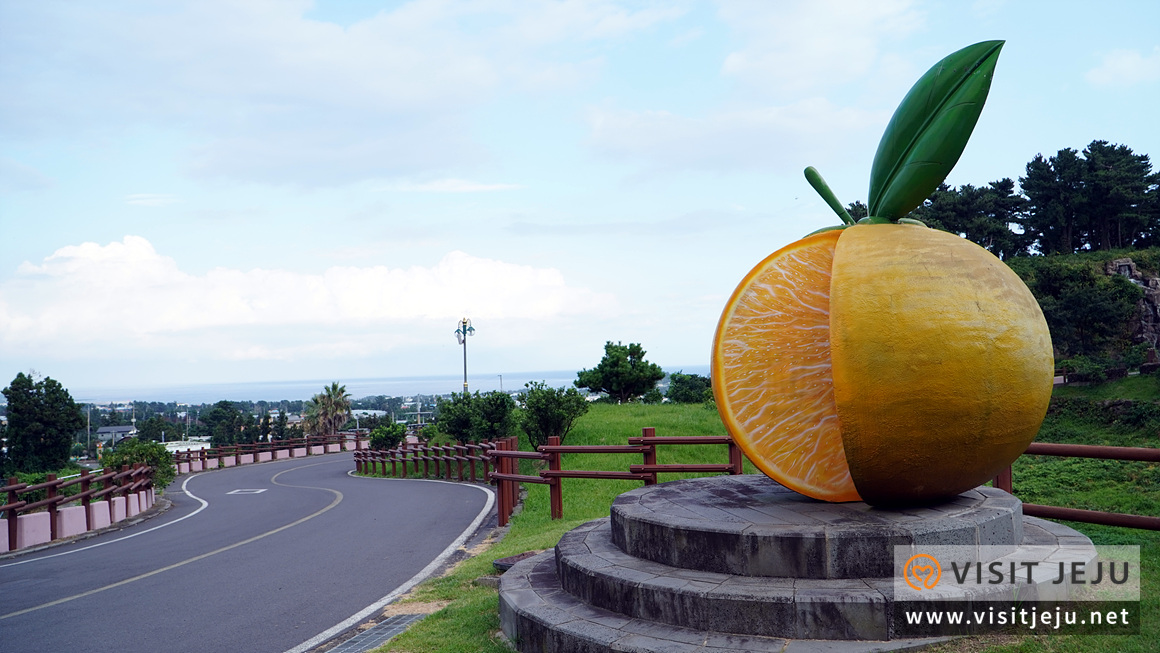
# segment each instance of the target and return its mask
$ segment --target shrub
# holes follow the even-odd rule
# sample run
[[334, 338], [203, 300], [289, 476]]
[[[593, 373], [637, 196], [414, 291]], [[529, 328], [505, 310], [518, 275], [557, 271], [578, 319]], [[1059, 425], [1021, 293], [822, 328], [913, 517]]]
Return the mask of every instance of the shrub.
[[173, 467], [173, 458], [164, 445], [158, 442], [142, 441], [135, 438], [130, 438], [120, 441], [113, 451], [103, 455], [102, 464], [107, 467], [118, 469], [125, 464], [131, 466], [136, 463], [143, 463], [153, 468], [153, 483], [155, 488], [162, 489], [169, 485], [175, 477], [175, 471]]
[[382, 424], [376, 427], [370, 434], [370, 448], [374, 450], [388, 450], [396, 447], [404, 440], [406, 433], [406, 429], [405, 425], [396, 423], [390, 424]]
[[530, 382], [524, 385], [527, 389], [521, 396], [521, 400], [524, 405], [524, 415], [522, 426], [533, 448], [547, 444], [549, 437], [559, 437], [561, 444], [576, 421], [588, 411], [589, 405], [585, 398], [574, 388], [548, 388], [544, 382]]

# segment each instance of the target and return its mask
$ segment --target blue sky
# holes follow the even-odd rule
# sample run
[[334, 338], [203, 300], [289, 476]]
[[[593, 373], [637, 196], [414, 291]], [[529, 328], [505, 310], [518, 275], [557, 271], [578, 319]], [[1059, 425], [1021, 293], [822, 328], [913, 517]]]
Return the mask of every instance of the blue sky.
[[987, 107], [949, 183], [981, 183], [1022, 174], [1029, 159], [1104, 139], [1156, 157], [1160, 152], [1160, 4], [1153, 2], [921, 2], [917, 1], [653, 2], [503, 0], [387, 2], [200, 0], [193, 2], [0, 2], [0, 356], [0, 382], [29, 369], [82, 387], [455, 374], [463, 368], [453, 331], [460, 316], [474, 321], [468, 354], [473, 375], [589, 367], [599, 360], [605, 340], [643, 343], [649, 359], [670, 370], [706, 364], [715, 323], [733, 286], [766, 254], [836, 220], [801, 177], [804, 166], [817, 166], [843, 202], [865, 201], [871, 160], [884, 125], [912, 83], [939, 58], [977, 40], [1006, 39]]

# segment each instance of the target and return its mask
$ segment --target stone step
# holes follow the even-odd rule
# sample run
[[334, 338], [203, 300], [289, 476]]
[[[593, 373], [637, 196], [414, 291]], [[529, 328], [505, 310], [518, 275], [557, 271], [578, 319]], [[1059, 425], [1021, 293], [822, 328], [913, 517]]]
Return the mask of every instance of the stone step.
[[1021, 501], [1000, 490], [981, 486], [937, 506], [893, 510], [874, 508], [864, 503], [823, 503], [796, 493], [762, 475], [715, 476], [710, 484], [701, 479], [680, 480], [631, 490], [617, 497], [611, 509], [612, 540], [624, 553], [674, 567], [748, 576], [832, 579], [888, 577], [892, 572], [894, 545], [966, 545], [1017, 546], [1023, 539]]
[[545, 653], [583, 652], [598, 653], [617, 651], [639, 653], [815, 653], [821, 651], [832, 653], [861, 653], [919, 650], [950, 639], [946, 638], [911, 639], [888, 641], [833, 641], [741, 635], [661, 623], [630, 617], [588, 605], [560, 588], [553, 553], [547, 552], [519, 562], [501, 577], [499, 613], [503, 630], [519, 651]]
[[[808, 633], [813, 639], [886, 640], [893, 636], [892, 616], [893, 578], [837, 579], [809, 579], [750, 577], [678, 568], [630, 556], [611, 543], [609, 519], [592, 521], [564, 534], [556, 548], [556, 571], [562, 588], [586, 604], [631, 617], [706, 630], [777, 637], [799, 637]], [[1040, 547], [1059, 545], [1056, 524], [1027, 517], [1025, 542]], [[1004, 585], [984, 585], [984, 592], [965, 597], [971, 600], [997, 600], [1013, 598], [1011, 586]], [[1040, 589], [1019, 585], [1020, 596], [1026, 599], [1040, 596]], [[1051, 590], [1049, 574], [1043, 578]]]

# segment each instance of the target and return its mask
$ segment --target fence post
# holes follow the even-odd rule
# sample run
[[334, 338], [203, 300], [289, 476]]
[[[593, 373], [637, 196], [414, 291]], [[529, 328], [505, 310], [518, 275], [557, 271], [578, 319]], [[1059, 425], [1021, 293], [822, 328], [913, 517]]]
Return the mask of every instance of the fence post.
[[[656, 447], [654, 443], [645, 444], [646, 448], [643, 453], [643, 461], [645, 465], [653, 465], [657, 464]], [[642, 437], [648, 438], [655, 437], [655, 427], [642, 427]], [[649, 473], [649, 477], [643, 481], [645, 485], [655, 485], [657, 482], [657, 472], [654, 471]]]
[[[57, 511], [57, 505], [54, 501], [47, 506], [50, 517], [50, 539], [54, 540], [58, 539]], [[46, 498], [50, 499], [54, 498], [58, 495], [57, 491], [58, 487], [54, 484], [46, 488]], [[55, 482], [57, 479], [56, 474], [47, 474], [46, 479], [47, 482]]]
[[993, 487], [997, 488], [1009, 493], [1013, 493], [1013, 486], [1012, 467], [1009, 466], [1002, 470], [998, 473], [992, 482]]
[[89, 479], [90, 473], [87, 468], [83, 468], [81, 472], [81, 480], [82, 506], [84, 511], [86, 523], [86, 531], [92, 530], [92, 521], [90, 504], [92, 499], [88, 494], [91, 483]]
[[[8, 535], [8, 551], [15, 551], [17, 547], [17, 538], [18, 508], [9, 508], [7, 517]], [[13, 489], [8, 491], [7, 503], [11, 505], [16, 504], [18, 500], [17, 490]], [[10, 486], [17, 486], [20, 480], [14, 476], [9, 478], [7, 484]]]
[[[511, 481], [508, 486], [509, 496], [509, 514], [514, 513], [514, 509], [519, 500], [520, 484], [515, 481]], [[518, 459], [514, 458], [508, 458], [508, 474], [519, 474]], [[518, 437], [508, 437], [509, 451], [519, 451], [519, 446]]]
[[[549, 485], [551, 519], [562, 519], [563, 515], [562, 492], [562, 479], [558, 476], [553, 476]], [[561, 468], [561, 460], [562, 454], [556, 452], [548, 453], [548, 466], [550, 471], [559, 471]], [[560, 446], [560, 438], [557, 436], [550, 436], [548, 439], [548, 446]]]
[[[497, 521], [499, 526], [506, 526], [508, 519], [506, 482], [502, 479], [496, 479], [497, 511]], [[494, 466], [497, 473], [503, 473], [503, 458], [496, 458]], [[506, 450], [506, 441], [502, 439], [497, 441], [494, 450], [498, 452]]]
[[730, 474], [735, 475], [743, 474], [743, 462], [742, 451], [737, 445], [735, 441], [731, 438], [728, 445], [729, 459], [733, 468]]

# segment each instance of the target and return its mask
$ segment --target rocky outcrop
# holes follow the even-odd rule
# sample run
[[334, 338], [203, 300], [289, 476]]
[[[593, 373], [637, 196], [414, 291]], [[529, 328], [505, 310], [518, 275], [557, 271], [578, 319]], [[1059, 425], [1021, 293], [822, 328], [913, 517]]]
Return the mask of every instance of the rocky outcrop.
[[1127, 277], [1144, 290], [1144, 295], [1137, 304], [1136, 321], [1132, 326], [1132, 338], [1135, 343], [1145, 343], [1154, 348], [1160, 344], [1160, 278], [1148, 276], [1141, 273], [1130, 257], [1110, 260], [1105, 265], [1105, 274], [1110, 276], [1116, 274]]

